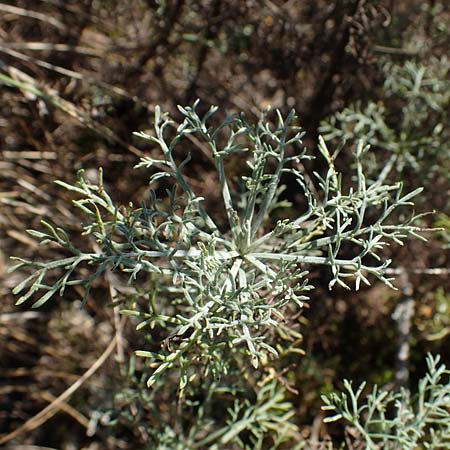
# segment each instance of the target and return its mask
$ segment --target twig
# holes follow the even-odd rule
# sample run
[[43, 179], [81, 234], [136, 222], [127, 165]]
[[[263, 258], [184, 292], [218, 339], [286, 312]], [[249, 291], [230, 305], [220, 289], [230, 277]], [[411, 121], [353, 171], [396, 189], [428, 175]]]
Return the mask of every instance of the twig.
[[[125, 353], [124, 349], [123, 328], [124, 321], [127, 317], [125, 316], [120, 317], [120, 309], [117, 305], [113, 307], [114, 324], [115, 330], [115, 337], [117, 344], [117, 361], [119, 365], [122, 376], [124, 374]], [[114, 285], [112, 273], [108, 270], [106, 273], [105, 277], [108, 283], [109, 291], [111, 302], [114, 306], [117, 296], [117, 291]]]
[[[87, 430], [89, 425], [89, 420], [82, 414], [74, 408], [65, 402], [61, 402], [59, 408], [60, 410], [66, 413], [72, 417], [80, 424]], [[38, 395], [50, 403], [55, 401], [56, 397], [49, 392], [44, 391]]]
[[310, 442], [311, 450], [319, 450], [320, 446], [320, 431], [323, 424], [323, 420], [325, 415], [321, 410], [316, 416], [313, 421], [313, 423], [311, 427], [311, 433]]
[[446, 275], [450, 274], [450, 268], [436, 268], [414, 269], [410, 269], [400, 267], [402, 268], [387, 268], [385, 273], [389, 275], [400, 275], [405, 273], [421, 275]]
[[407, 273], [403, 272], [400, 276], [400, 280], [402, 295], [396, 307], [392, 317], [397, 322], [398, 340], [398, 349], [396, 357], [395, 380], [395, 384], [396, 390], [400, 390], [400, 388], [404, 388], [408, 389], [409, 377], [409, 362], [410, 352], [411, 330], [411, 323], [415, 308], [415, 301], [413, 297], [413, 287], [411, 282]]
[[[117, 290], [115, 286], [118, 283], [115, 283], [115, 277], [111, 270], [105, 270], [105, 278], [108, 284], [110, 299], [113, 306], [113, 317], [115, 332], [115, 337], [117, 344], [117, 360], [120, 369], [121, 375], [124, 375], [125, 352], [124, 349], [123, 329], [124, 321], [126, 320], [126, 316], [121, 317], [120, 313], [120, 309], [116, 302], [117, 302]], [[101, 250], [97, 243], [93, 243], [93, 248], [96, 253], [100, 254]]]
[[87, 371], [73, 384], [60, 395], [50, 404], [34, 416], [25, 422], [24, 424], [14, 431], [0, 437], [0, 445], [1, 445], [22, 434], [33, 430], [39, 427], [57, 413], [61, 408], [63, 403], [75, 392], [83, 385], [85, 381], [93, 375], [105, 362], [111, 354], [116, 346], [116, 337], [114, 337], [111, 342], [103, 353]]

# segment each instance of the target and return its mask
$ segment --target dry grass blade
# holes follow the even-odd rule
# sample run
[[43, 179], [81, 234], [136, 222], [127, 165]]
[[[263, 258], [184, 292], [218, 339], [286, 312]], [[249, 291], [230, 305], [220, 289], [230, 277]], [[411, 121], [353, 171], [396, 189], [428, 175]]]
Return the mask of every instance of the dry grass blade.
[[[143, 152], [131, 145], [126, 143], [120, 138], [109, 128], [92, 119], [90, 115], [82, 110], [72, 103], [60, 97], [56, 92], [52, 91], [45, 87], [39, 88], [30, 79], [25, 73], [22, 78], [22, 72], [16, 69], [11, 73], [15, 76], [10, 76], [0, 73], [0, 81], [10, 86], [20, 89], [21, 91], [30, 93], [45, 100], [55, 107], [66, 113], [84, 125], [110, 142], [117, 144], [125, 148], [136, 156], [143, 156]], [[0, 45], [0, 51], [3, 51], [2, 47]]]
[[9, 446], [4, 449], [6, 450], [58, 450], [54, 448], [53, 448], [36, 445], [12, 445], [14, 446]]
[[63, 23], [56, 19], [45, 14], [39, 12], [18, 7], [1, 3], [0, 4], [0, 10], [7, 13], [17, 15], [34, 19], [45, 22], [61, 30], [65, 31], [67, 28]]
[[0, 323], [5, 323], [18, 322], [20, 323], [26, 320], [30, 320], [38, 318], [42, 315], [42, 313], [35, 311], [26, 311], [24, 312], [18, 312], [0, 313]]
[[[123, 89], [109, 84], [97, 79], [94, 77], [85, 75], [81, 73], [52, 64], [46, 61], [35, 58], [14, 50], [4, 45], [0, 45], [0, 51], [13, 57], [26, 62], [35, 64], [40, 67], [60, 74], [66, 76], [100, 86], [106, 90], [123, 97], [131, 99], [136, 102], [141, 102], [138, 98], [129, 94]], [[12, 68], [16, 70], [18, 69]]]
[[99, 51], [92, 48], [81, 46], [76, 46], [64, 44], [55, 44], [43, 42], [10, 42], [6, 43], [3, 43], [4, 48], [21, 50], [44, 51], [70, 52], [96, 57], [102, 57], [102, 52]]
[[16, 230], [7, 230], [6, 233], [8, 236], [25, 245], [31, 248], [31, 249], [35, 249], [38, 248], [38, 243], [31, 238], [26, 234], [20, 232]]
[[22, 434], [33, 430], [40, 426], [48, 420], [60, 410], [64, 402], [76, 391], [83, 385], [85, 381], [93, 375], [105, 362], [109, 357], [116, 346], [116, 338], [113, 338], [111, 342], [102, 354], [88, 370], [73, 384], [60, 395], [50, 404], [26, 422], [20, 427], [14, 431], [0, 437], [0, 445], [4, 444], [14, 438]]
[[10, 151], [4, 150], [3, 155], [5, 160], [20, 160], [24, 159], [39, 160], [56, 160], [57, 156], [56, 152], [48, 151]]
[[53, 64], [47, 62], [24, 54], [16, 51], [9, 47], [4, 45], [0, 45], [0, 51], [11, 56], [23, 61], [35, 63], [37, 65], [41, 67], [61, 74], [73, 78], [80, 80], [85, 79], [85, 76], [78, 72], [73, 71]]

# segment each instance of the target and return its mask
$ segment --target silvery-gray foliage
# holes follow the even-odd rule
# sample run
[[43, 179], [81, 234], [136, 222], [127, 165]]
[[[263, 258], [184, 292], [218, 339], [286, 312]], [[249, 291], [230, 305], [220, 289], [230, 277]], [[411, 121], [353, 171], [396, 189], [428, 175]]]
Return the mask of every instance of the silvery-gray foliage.
[[[58, 181], [59, 185], [79, 195], [73, 204], [82, 210], [89, 219], [83, 227], [83, 235], [95, 237], [98, 250], [86, 253], [74, 246], [65, 230], [44, 222], [46, 231], [29, 231], [43, 243], [53, 242], [66, 249], [71, 256], [50, 262], [20, 261], [13, 269], [32, 267], [34, 272], [14, 289], [15, 294], [24, 292], [17, 303], [35, 298], [34, 308], [42, 305], [58, 292], [62, 295], [67, 286], [82, 285], [88, 294], [94, 280], [108, 269], [129, 274], [129, 284], [138, 287], [141, 273], [151, 281], [146, 292], [148, 309], [126, 308], [121, 312], [142, 319], [139, 328], [157, 327], [166, 331], [159, 349], [141, 350], [136, 354], [149, 360], [155, 369], [148, 381], [149, 387], [169, 369], [180, 368], [180, 389], [200, 372], [188, 370], [193, 364], [218, 377], [228, 369], [223, 353], [238, 352], [245, 354], [256, 368], [269, 357], [278, 355], [278, 351], [268, 338], [270, 329], [284, 339], [294, 341], [300, 335], [284, 323], [286, 316], [301, 308], [311, 287], [308, 281], [308, 270], [317, 264], [330, 267], [330, 289], [336, 284], [348, 289], [352, 279], [357, 289], [374, 277], [391, 286], [391, 281], [384, 273], [390, 261], [383, 256], [390, 243], [401, 244], [408, 235], [418, 236], [414, 221], [418, 216], [407, 212], [420, 189], [407, 193], [402, 192], [402, 183], [367, 182], [364, 172], [363, 161], [369, 149], [360, 142], [354, 156], [356, 164], [354, 179], [344, 183], [334, 164], [339, 150], [331, 154], [322, 138], [319, 142], [319, 152], [328, 167], [324, 174], [307, 174], [302, 163], [312, 158], [302, 146], [302, 131], [297, 127], [294, 111], [284, 118], [277, 110], [275, 124], [271, 125], [266, 111], [256, 124], [251, 124], [241, 115], [228, 116], [216, 129], [209, 126], [209, 119], [218, 109], [213, 106], [203, 118], [196, 112], [197, 103], [192, 107], [178, 107], [184, 119], [173, 134], [173, 121], [156, 107], [154, 134], [136, 133], [160, 147], [161, 158], [143, 157], [136, 168], [149, 170], [151, 188], [156, 187], [163, 178], [170, 187], [162, 199], [151, 189], [149, 201], [138, 208], [117, 206], [105, 189], [100, 170], [98, 184], [89, 183], [80, 171], [77, 183], [73, 185]], [[222, 231], [203, 205], [203, 198], [196, 194], [185, 175], [190, 156], [178, 162], [187, 135], [194, 135], [206, 144], [215, 163], [228, 228]], [[308, 208], [296, 217], [271, 221], [273, 210], [281, 210], [287, 204], [280, 199], [283, 175], [294, 177]], [[235, 192], [236, 183], [227, 176], [225, 159], [237, 154], [246, 159], [247, 173], [243, 179], [242, 192]], [[91, 268], [91, 276], [77, 278], [77, 268], [85, 263]], [[56, 269], [64, 273], [55, 281], [46, 283], [47, 275]], [[341, 249], [350, 245], [354, 250], [351, 257]]]
[[365, 386], [365, 382], [355, 390], [350, 382], [345, 379], [344, 384], [345, 391], [321, 397], [325, 404], [322, 409], [336, 413], [324, 421], [331, 422], [342, 419], [354, 427], [357, 433], [364, 443], [365, 450], [411, 450], [420, 448], [433, 450], [450, 449], [450, 372], [444, 364], [440, 363], [440, 356], [427, 355], [428, 372], [420, 381], [417, 394], [411, 398], [409, 392], [405, 391], [395, 392], [378, 389], [376, 385], [363, 401], [362, 396]]
[[[410, 61], [400, 63], [383, 59], [379, 67], [385, 78], [383, 96], [379, 101], [373, 99], [365, 104], [359, 102], [339, 111], [321, 124], [320, 131], [327, 142], [336, 139], [352, 142], [362, 139], [377, 150], [371, 154], [368, 163], [371, 177], [377, 176], [382, 181], [393, 173], [401, 174], [406, 168], [421, 174], [421, 180], [435, 182], [436, 173], [448, 179], [449, 173], [449, 132], [447, 124], [449, 120], [450, 84], [448, 77], [450, 69], [450, 62], [447, 56], [429, 58], [425, 63]], [[381, 150], [383, 156], [376, 159], [375, 155]]]

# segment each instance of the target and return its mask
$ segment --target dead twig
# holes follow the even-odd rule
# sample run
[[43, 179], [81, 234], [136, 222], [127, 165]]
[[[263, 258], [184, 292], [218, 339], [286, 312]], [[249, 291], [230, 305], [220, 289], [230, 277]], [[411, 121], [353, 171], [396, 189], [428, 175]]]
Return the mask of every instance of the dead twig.
[[[117, 361], [119, 365], [121, 371], [123, 376], [125, 370], [124, 366], [125, 360], [124, 341], [123, 334], [123, 328], [125, 316], [120, 317], [120, 310], [119, 306], [114, 306], [113, 310], [115, 333], [115, 337], [117, 344]], [[113, 305], [116, 303], [117, 295], [117, 291], [114, 285], [113, 277], [109, 269], [106, 273], [106, 279], [108, 283], [110, 298]]]
[[116, 338], [114, 337], [111, 342], [102, 354], [88, 370], [73, 384], [46, 407], [37, 414], [24, 423], [24, 424], [14, 431], [0, 437], [0, 445], [4, 444], [14, 438], [24, 433], [29, 432], [39, 427], [57, 413], [61, 409], [64, 402], [85, 383], [85, 381], [89, 378], [104, 364], [116, 347]]
[[[72, 417], [86, 429], [88, 429], [89, 425], [89, 420], [82, 414], [74, 408], [65, 402], [61, 402], [58, 407], [62, 411], [66, 413]], [[50, 404], [56, 400], [56, 397], [49, 392], [45, 391], [38, 394], [43, 399], [49, 402]]]
[[410, 349], [411, 333], [412, 319], [414, 315], [415, 307], [415, 301], [413, 295], [413, 287], [411, 282], [407, 273], [403, 272], [400, 276], [400, 282], [402, 295], [396, 307], [392, 317], [396, 321], [398, 336], [398, 348], [396, 357], [395, 380], [395, 386], [398, 391], [402, 388], [408, 389], [409, 377], [409, 369]]
[[397, 268], [387, 268], [385, 273], [389, 275], [401, 275], [405, 273], [419, 275], [450, 275], [450, 268], [427, 268], [419, 269]]

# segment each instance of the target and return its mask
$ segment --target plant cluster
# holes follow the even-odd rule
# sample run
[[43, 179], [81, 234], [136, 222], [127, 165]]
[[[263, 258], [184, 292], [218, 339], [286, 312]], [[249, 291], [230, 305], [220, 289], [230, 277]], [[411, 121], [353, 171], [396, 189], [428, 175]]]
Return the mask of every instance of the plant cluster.
[[[385, 60], [380, 64], [384, 75], [383, 99], [379, 101], [370, 101], [364, 106], [360, 103], [348, 107], [338, 112], [322, 125], [320, 129], [326, 140], [341, 139], [352, 141], [363, 139], [384, 154], [383, 168], [379, 176], [384, 179], [394, 172], [399, 174], [408, 169], [415, 172], [421, 172], [424, 165], [430, 165], [424, 177], [442, 176], [448, 177], [448, 160], [446, 156], [450, 153], [448, 130], [446, 126], [449, 117], [448, 112], [450, 85], [449, 78], [450, 64], [446, 55], [439, 58], [433, 58], [425, 65], [419, 62], [409, 61], [402, 63]], [[373, 173], [379, 172], [380, 164], [372, 155], [371, 167]]]
[[361, 402], [361, 396], [365, 387], [365, 382], [355, 390], [349, 381], [344, 381], [344, 392], [332, 394], [323, 398], [325, 405], [322, 409], [336, 413], [333, 417], [325, 418], [326, 423], [341, 419], [345, 419], [356, 432], [356, 439], [364, 443], [363, 448], [368, 450], [385, 449], [400, 449], [405, 450], [421, 448], [428, 449], [450, 449], [450, 383], [449, 372], [444, 364], [440, 364], [440, 358], [428, 355], [427, 360], [428, 371], [425, 377], [419, 381], [417, 394], [412, 398], [409, 392], [404, 390], [397, 392], [379, 389], [375, 386], [365, 400]]
[[[336, 284], [348, 289], [352, 279], [357, 290], [373, 276], [391, 287], [391, 279], [384, 274], [391, 261], [383, 253], [390, 243], [402, 244], [408, 236], [418, 237], [419, 228], [413, 223], [421, 216], [407, 212], [420, 189], [404, 194], [401, 183], [385, 184], [382, 180], [366, 181], [362, 162], [369, 149], [360, 142], [354, 155], [356, 167], [354, 178], [346, 181], [334, 166], [341, 147], [331, 155], [324, 141], [320, 139], [319, 152], [327, 167], [323, 174], [315, 173], [310, 178], [303, 164], [312, 158], [302, 145], [303, 134], [296, 124], [294, 111], [284, 118], [278, 110], [273, 124], [268, 110], [256, 124], [249, 123], [242, 114], [229, 116], [215, 128], [208, 121], [217, 110], [214, 106], [203, 116], [198, 115], [196, 102], [193, 107], [179, 107], [184, 119], [178, 126], [156, 107], [153, 134], [137, 134], [159, 146], [161, 157], [143, 157], [137, 167], [150, 170], [150, 201], [139, 207], [116, 205], [103, 184], [101, 170], [97, 185], [87, 181], [81, 171], [76, 185], [58, 181], [59, 185], [80, 196], [73, 203], [85, 213], [88, 219], [82, 228], [88, 242], [92, 237], [95, 251], [86, 252], [73, 245], [65, 230], [45, 222], [46, 231], [28, 231], [44, 244], [55, 243], [72, 255], [58, 260], [43, 262], [21, 260], [13, 269], [33, 268], [33, 272], [13, 290], [17, 294], [24, 292], [17, 304], [34, 298], [34, 307], [41, 306], [57, 293], [62, 295], [68, 286], [83, 285], [87, 297], [95, 280], [109, 270], [126, 274], [135, 292], [120, 301], [121, 313], [139, 319], [137, 328], [147, 334], [147, 348], [135, 351], [137, 356], [148, 359], [151, 373], [146, 383], [150, 388], [171, 382], [178, 384], [178, 397], [181, 410], [202, 384], [209, 387], [204, 393], [211, 403], [226, 392], [237, 398], [245, 383], [236, 379], [236, 372], [244, 373], [244, 379], [251, 385], [249, 368], [269, 370], [272, 359], [287, 353], [300, 351], [301, 334], [298, 329], [298, 318], [311, 287], [307, 269], [318, 264], [330, 269], [330, 289]], [[273, 434], [273, 449], [286, 439], [286, 429], [278, 424], [287, 422], [292, 413], [275, 379], [253, 387], [256, 396], [252, 405], [238, 401], [229, 411], [228, 424], [201, 440], [194, 432], [192, 448], [201, 448], [217, 439], [222, 445], [233, 440], [240, 446], [262, 447], [267, 435]], [[226, 229], [221, 229], [202, 205], [204, 199], [195, 193], [187, 178], [190, 156], [183, 153], [185, 138], [193, 136], [207, 145], [216, 168], [222, 203], [228, 222]], [[308, 206], [298, 217], [272, 220], [276, 209], [280, 215], [289, 203], [282, 199], [284, 177], [293, 177]], [[226, 160], [238, 156], [247, 160], [246, 174], [239, 179], [232, 179], [227, 175]], [[80, 276], [80, 268], [86, 264], [92, 274]], [[47, 281], [54, 269], [63, 273], [58, 278]], [[242, 432], [249, 432], [251, 437], [243, 438]], [[347, 247], [353, 248], [350, 258]]]
[[[417, 384], [425, 371], [424, 354], [439, 354], [447, 364], [450, 297], [447, 286], [449, 233], [449, 94], [450, 3], [445, 0], [308, 0], [301, 2], [219, 0], [133, 1], [49, 1], [19, 0], [16, 5], [1, 4], [0, 82], [2, 86], [0, 188], [0, 294], [6, 299], [0, 307], [0, 350], [2, 393], [0, 400], [0, 446], [6, 443], [59, 448], [231, 449], [301, 448], [308, 450], [387, 448], [448, 448], [448, 373], [436, 357], [427, 357], [428, 375]], [[198, 104], [177, 110], [178, 104], [191, 104], [197, 97], [230, 112], [230, 116]], [[64, 409], [58, 395], [72, 391], [71, 378], [79, 388]], [[133, 131], [146, 129], [156, 111], [154, 130], [129, 138]], [[419, 232], [429, 240], [396, 245]], [[17, 271], [7, 273], [9, 255], [18, 257]], [[341, 378], [368, 382], [359, 391]], [[98, 367], [102, 367], [87, 384], [83, 372]], [[436, 210], [438, 214], [423, 217], [413, 211]], [[13, 288], [22, 306], [14, 308], [11, 293]], [[45, 307], [33, 312], [23, 309], [30, 303]], [[339, 423], [322, 421], [328, 411]], [[268, 104], [281, 110], [260, 113]], [[300, 118], [286, 112], [294, 106]]]

